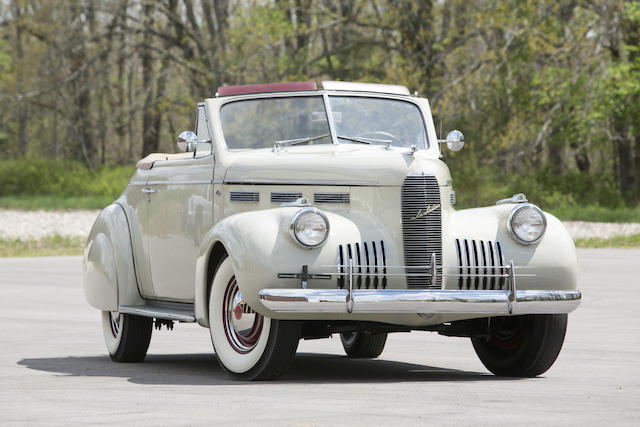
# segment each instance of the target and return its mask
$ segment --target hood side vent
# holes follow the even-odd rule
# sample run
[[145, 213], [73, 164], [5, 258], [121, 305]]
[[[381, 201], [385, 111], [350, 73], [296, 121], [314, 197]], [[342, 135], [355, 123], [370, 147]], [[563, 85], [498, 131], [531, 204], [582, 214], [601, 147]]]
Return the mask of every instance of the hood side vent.
[[271, 203], [278, 203], [293, 202], [302, 197], [302, 192], [271, 192]]
[[346, 204], [350, 203], [350, 193], [314, 193], [314, 202], [317, 203], [346, 203]]
[[239, 202], [259, 202], [259, 192], [250, 192], [230, 191], [230, 201]]

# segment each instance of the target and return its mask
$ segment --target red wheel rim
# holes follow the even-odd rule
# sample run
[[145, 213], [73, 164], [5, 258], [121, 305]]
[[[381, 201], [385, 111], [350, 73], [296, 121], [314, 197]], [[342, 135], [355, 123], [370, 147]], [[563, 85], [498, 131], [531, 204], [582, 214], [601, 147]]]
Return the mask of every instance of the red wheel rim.
[[233, 276], [227, 285], [223, 298], [222, 317], [223, 324], [226, 337], [229, 344], [237, 353], [246, 354], [255, 348], [261, 334], [264, 320], [263, 316], [254, 312], [244, 300], [238, 288], [235, 276]]

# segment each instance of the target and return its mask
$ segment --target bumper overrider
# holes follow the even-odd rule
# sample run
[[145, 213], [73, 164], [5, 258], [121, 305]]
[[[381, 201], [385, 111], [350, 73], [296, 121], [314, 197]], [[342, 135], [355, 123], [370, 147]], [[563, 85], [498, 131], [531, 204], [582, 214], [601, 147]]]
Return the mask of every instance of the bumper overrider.
[[516, 274], [516, 269], [533, 268], [529, 266], [514, 266], [513, 261], [498, 268], [507, 273], [497, 274], [474, 274], [442, 273], [448, 269], [459, 269], [461, 266], [436, 266], [434, 256], [430, 265], [422, 267], [428, 269], [433, 279], [439, 271], [443, 276], [472, 277], [500, 277], [507, 278], [508, 288], [504, 290], [461, 290], [439, 289], [353, 289], [353, 277], [359, 275], [353, 271], [357, 266], [350, 260], [345, 273], [323, 273], [319, 278], [343, 275], [348, 277], [348, 289], [306, 289], [306, 267], [301, 275], [282, 275], [291, 278], [301, 278], [302, 287], [297, 289], [285, 288], [262, 289], [259, 294], [260, 300], [265, 307], [275, 312], [288, 313], [418, 313], [430, 314], [442, 313], [514, 315], [531, 314], [550, 314], [569, 313], [579, 306], [582, 293], [578, 290], [516, 290], [516, 278], [535, 274]]

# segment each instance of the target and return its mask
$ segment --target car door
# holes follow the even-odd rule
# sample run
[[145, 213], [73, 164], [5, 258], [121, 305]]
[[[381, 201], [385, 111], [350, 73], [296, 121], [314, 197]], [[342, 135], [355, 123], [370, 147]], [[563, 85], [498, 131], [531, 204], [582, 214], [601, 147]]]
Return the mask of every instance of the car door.
[[[156, 162], [150, 172], [146, 187], [153, 189], [147, 221], [147, 244], [152, 283], [152, 297], [156, 299], [185, 302], [192, 302], [194, 297], [195, 263], [203, 235], [213, 226], [213, 176], [214, 160], [209, 144], [199, 144], [207, 147], [196, 151], [195, 156]], [[202, 103], [198, 108], [196, 129], [199, 141], [210, 139], [204, 107]]]

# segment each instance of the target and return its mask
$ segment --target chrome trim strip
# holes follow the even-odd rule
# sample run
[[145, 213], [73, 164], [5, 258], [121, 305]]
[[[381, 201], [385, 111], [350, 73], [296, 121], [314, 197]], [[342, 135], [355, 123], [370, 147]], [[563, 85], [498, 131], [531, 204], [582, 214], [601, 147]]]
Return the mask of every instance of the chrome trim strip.
[[[182, 181], [178, 181], [169, 180], [165, 181], [150, 181], [143, 183], [146, 185], [184, 185], [205, 184], [211, 184], [214, 182], [211, 180], [204, 180]], [[139, 182], [135, 182], [136, 186]]]
[[336, 186], [383, 186], [374, 181], [359, 181], [337, 180], [311, 180], [289, 179], [254, 179], [232, 178], [225, 178], [223, 181], [224, 184], [232, 184], [243, 185], [241, 184], [254, 185], [313, 185]]
[[[467, 291], [463, 290], [407, 289], [389, 289], [385, 290], [367, 289], [356, 289], [351, 292], [352, 313], [457, 313], [513, 315], [526, 314], [545, 314], [568, 313], [576, 309], [580, 303], [582, 293], [578, 290], [529, 290], [515, 291], [515, 297], [510, 312], [509, 301], [510, 291], [490, 290]], [[348, 313], [346, 305], [349, 291], [342, 289], [262, 289], [259, 294], [260, 300], [266, 308], [275, 312], [310, 313]]]
[[191, 311], [176, 308], [144, 306], [135, 306], [123, 305], [125, 306], [119, 306], [118, 312], [130, 314], [146, 317], [149, 317], [191, 323], [195, 322], [195, 314]]

